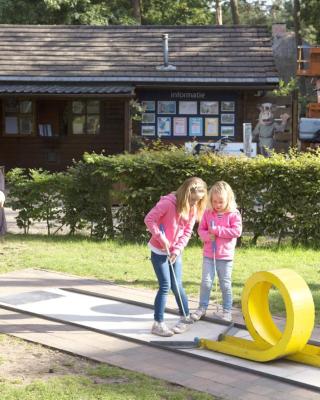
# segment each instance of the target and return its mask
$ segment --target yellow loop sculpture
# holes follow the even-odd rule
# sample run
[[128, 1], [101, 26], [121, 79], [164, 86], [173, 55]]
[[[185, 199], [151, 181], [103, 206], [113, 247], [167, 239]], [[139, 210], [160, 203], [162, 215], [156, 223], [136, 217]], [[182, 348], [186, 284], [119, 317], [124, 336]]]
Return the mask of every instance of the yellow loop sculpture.
[[[242, 310], [247, 328], [253, 340], [249, 340], [226, 335], [223, 341], [215, 341], [207, 339], [200, 339], [200, 346], [215, 351], [259, 362], [266, 362], [284, 357], [291, 360], [319, 367], [320, 363], [320, 347], [307, 344], [313, 330], [315, 314], [313, 298], [309, 288], [304, 280], [294, 271], [287, 269], [280, 269], [267, 272], [257, 272], [248, 279], [242, 292]], [[269, 290], [274, 286], [282, 296], [285, 305], [287, 320], [282, 333], [274, 322], [269, 307]]]

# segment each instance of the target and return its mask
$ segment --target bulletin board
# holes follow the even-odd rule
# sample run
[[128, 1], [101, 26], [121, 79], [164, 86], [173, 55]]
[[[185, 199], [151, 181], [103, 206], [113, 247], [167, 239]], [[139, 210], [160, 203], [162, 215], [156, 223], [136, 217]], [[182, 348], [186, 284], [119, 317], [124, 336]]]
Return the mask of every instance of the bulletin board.
[[233, 93], [197, 91], [168, 91], [150, 92], [142, 93], [140, 101], [143, 108], [140, 131], [141, 136], [152, 138], [194, 138], [211, 139], [216, 140], [223, 136], [227, 136], [231, 138], [236, 135], [237, 105], [237, 95]]

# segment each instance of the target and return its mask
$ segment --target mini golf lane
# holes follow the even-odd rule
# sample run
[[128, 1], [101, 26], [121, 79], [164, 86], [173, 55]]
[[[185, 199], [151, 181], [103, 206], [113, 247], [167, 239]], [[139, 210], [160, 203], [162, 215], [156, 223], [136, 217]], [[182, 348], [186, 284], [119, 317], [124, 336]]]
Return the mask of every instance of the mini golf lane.
[[[193, 341], [195, 337], [199, 337], [217, 340], [218, 336], [226, 329], [225, 325], [204, 321], [200, 321], [190, 326], [189, 330], [182, 334], [167, 338], [163, 338], [149, 334], [153, 321], [153, 310], [149, 307], [91, 295], [77, 293], [57, 288], [21, 293], [14, 295], [0, 297], [0, 307], [6, 309], [27, 314], [54, 321], [83, 327], [104, 334], [153, 346], [152, 341], [161, 341], [165, 347], [165, 342], [176, 341]], [[180, 349], [167, 347], [165, 351], [174, 351], [190, 356], [252, 372], [286, 382], [320, 391], [320, 368], [294, 363], [284, 359], [266, 363], [258, 363], [202, 349]], [[228, 334], [249, 339], [249, 333], [244, 329], [236, 329]], [[173, 326], [176, 322], [178, 317], [172, 314], [166, 314], [165, 318], [169, 326]]]

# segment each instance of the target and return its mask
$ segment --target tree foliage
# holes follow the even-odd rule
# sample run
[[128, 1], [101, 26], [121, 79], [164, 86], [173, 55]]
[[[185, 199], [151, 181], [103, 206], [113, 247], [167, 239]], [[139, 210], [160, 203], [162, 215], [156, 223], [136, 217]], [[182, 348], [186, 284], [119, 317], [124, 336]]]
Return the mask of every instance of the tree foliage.
[[[64, 24], [115, 25], [120, 24], [129, 25], [141, 23], [145, 25], [203, 25], [216, 23], [216, 0], [210, 0], [87, 0], [0, 0], [0, 23], [25, 24]], [[222, 20], [224, 25], [231, 25], [236, 20], [232, 16], [232, 5], [237, 3], [238, 7], [240, 24], [253, 25], [265, 24], [271, 27], [272, 23], [285, 21], [289, 29], [293, 29], [293, 0], [220, 0], [222, 11]], [[312, 43], [320, 42], [320, 0], [309, 0], [301, 2], [301, 30], [304, 38]]]
[[[0, 23], [13, 24], [62, 24], [115, 25], [119, 24], [130, 25], [140, 23], [146, 25], [203, 25], [216, 23], [216, 0], [210, 0], [87, 0], [0, 0]], [[222, 11], [222, 20], [224, 25], [235, 23], [235, 17], [232, 13], [235, 3], [238, 7], [240, 24], [253, 25], [266, 25], [271, 28], [272, 23], [279, 22], [286, 22], [288, 29], [293, 30], [293, 0], [220, 0]], [[320, 41], [320, 0], [309, 0], [301, 2], [301, 31], [304, 39], [314, 44]]]
[[301, 1], [301, 9], [302, 31], [302, 36], [311, 43], [314, 44], [320, 43], [320, 4], [319, 0], [309, 0], [305, 1]]
[[[27, 24], [95, 24], [99, 25], [118, 24], [137, 24], [137, 20], [135, 2], [131, 0], [111, 0], [107, 1], [103, 0], [0, 0], [0, 23]], [[207, 0], [181, 0], [179, 1], [167, 0], [158, 1], [154, 0], [144, 0], [140, 2], [141, 6], [141, 20], [143, 24], [170, 24], [174, 25], [185, 24], [205, 24], [212, 23], [213, 17], [211, 6], [211, 2]]]

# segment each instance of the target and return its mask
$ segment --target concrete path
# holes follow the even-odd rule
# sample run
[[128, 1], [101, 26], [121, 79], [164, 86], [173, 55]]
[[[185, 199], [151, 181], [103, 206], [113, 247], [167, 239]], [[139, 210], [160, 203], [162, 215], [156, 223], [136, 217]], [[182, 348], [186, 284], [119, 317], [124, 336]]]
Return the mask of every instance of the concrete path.
[[[224, 399], [255, 400], [283, 400], [320, 399], [320, 393], [305, 389], [224, 366], [190, 358], [186, 356], [165, 351], [107, 336], [76, 327], [31, 317], [17, 313], [0, 309], [0, 328], [2, 332], [68, 352], [83, 356], [97, 361], [104, 362], [130, 370], [137, 371], [197, 390], [203, 391]], [[37, 289], [71, 287], [131, 300], [152, 304], [154, 297], [154, 291], [138, 289], [115, 285], [111, 283], [90, 279], [81, 278], [58, 273], [30, 269], [18, 271], [0, 276], [1, 295], [10, 295]], [[174, 301], [170, 297], [169, 306], [174, 307]], [[320, 339], [317, 331], [314, 338]], [[236, 319], [240, 319], [239, 313]]]

